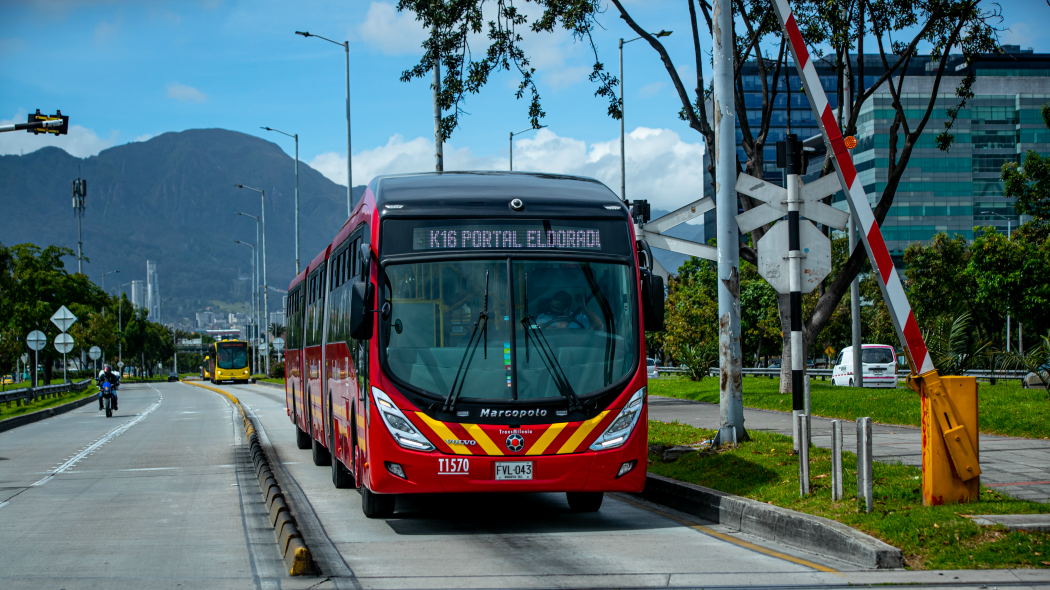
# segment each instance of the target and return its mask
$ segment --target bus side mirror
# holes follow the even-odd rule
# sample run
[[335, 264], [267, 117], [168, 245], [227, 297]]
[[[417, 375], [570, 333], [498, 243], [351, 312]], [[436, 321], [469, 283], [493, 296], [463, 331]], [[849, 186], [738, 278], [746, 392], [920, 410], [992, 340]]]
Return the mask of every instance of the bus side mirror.
[[654, 332], [664, 331], [665, 300], [664, 295], [664, 282], [662, 277], [653, 273], [647, 269], [642, 269], [642, 302], [644, 327], [645, 331]]
[[359, 254], [361, 266], [361, 278], [366, 280], [369, 278], [370, 274], [371, 252], [370, 245], [366, 243], [361, 243]]
[[372, 337], [374, 312], [372, 307], [373, 289], [370, 282], [362, 281], [353, 282], [351, 290], [350, 313], [350, 337], [357, 340], [368, 340]]

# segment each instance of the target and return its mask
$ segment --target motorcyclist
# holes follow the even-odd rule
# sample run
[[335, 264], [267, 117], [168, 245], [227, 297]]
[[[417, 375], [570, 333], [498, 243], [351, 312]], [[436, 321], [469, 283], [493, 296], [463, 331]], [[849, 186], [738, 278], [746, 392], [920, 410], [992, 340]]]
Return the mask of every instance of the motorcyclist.
[[113, 402], [113, 411], [118, 409], [117, 405], [118, 399], [115, 391], [115, 387], [118, 382], [118, 378], [116, 374], [112, 372], [112, 369], [110, 365], [106, 365], [99, 373], [97, 381], [100, 387], [99, 396], [100, 411], [104, 409], [103, 393], [102, 384], [106, 382], [110, 383], [111, 387], [110, 390]]

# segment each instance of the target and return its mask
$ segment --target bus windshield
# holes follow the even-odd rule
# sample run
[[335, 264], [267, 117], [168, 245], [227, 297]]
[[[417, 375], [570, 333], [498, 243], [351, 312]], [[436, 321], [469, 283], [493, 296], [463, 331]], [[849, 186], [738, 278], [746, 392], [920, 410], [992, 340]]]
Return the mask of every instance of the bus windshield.
[[382, 325], [386, 364], [394, 377], [429, 394], [446, 398], [459, 375], [462, 399], [504, 400], [583, 396], [601, 391], [627, 375], [636, 362], [636, 306], [632, 305], [634, 271], [626, 264], [601, 262], [505, 259], [390, 264], [385, 267], [384, 301], [391, 303], [390, 313]]
[[217, 347], [217, 363], [219, 368], [224, 369], [242, 369], [247, 367], [248, 363], [248, 351], [246, 342], [238, 343], [219, 343]]

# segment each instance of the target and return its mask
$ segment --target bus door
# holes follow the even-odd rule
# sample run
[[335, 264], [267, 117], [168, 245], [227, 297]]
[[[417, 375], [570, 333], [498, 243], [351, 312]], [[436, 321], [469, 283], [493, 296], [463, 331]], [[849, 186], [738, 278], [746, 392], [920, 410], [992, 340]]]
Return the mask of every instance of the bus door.
[[322, 394], [322, 371], [323, 307], [325, 295], [326, 264], [321, 264], [307, 276], [307, 289], [308, 295], [305, 322], [305, 340], [303, 349], [305, 401], [304, 405], [305, 417], [309, 427], [307, 431], [315, 440], [322, 441], [321, 409], [323, 401]]
[[287, 322], [287, 339], [285, 357], [286, 401], [287, 407], [295, 424], [305, 431], [307, 427], [304, 406], [305, 399], [304, 388], [302, 352], [304, 338], [303, 305], [303, 299], [305, 288], [305, 279], [291, 289], [288, 297], [286, 314]]

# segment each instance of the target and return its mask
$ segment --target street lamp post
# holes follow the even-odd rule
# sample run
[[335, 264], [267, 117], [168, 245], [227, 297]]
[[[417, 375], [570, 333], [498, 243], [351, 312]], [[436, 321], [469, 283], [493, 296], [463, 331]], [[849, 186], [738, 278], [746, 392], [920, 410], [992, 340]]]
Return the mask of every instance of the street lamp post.
[[348, 175], [347, 184], [347, 204], [348, 208], [347, 212], [348, 218], [352, 212], [352, 180], [351, 157], [351, 125], [350, 92], [349, 57], [349, 41], [340, 43], [319, 35], [304, 32], [296, 31], [295, 34], [303, 36], [304, 38], [315, 37], [343, 47], [345, 51], [346, 67], [346, 118], [347, 140], [347, 171]]
[[298, 134], [290, 134], [274, 128], [266, 127], [262, 127], [264, 130], [277, 132], [289, 137], [295, 138], [295, 174], [296, 178], [295, 193], [295, 272], [297, 276], [300, 272], [300, 255], [299, 248], [300, 244], [299, 233], [299, 182], [298, 165], [299, 161], [298, 150]]
[[[237, 184], [236, 187], [251, 190], [260, 193], [261, 197], [262, 210], [260, 221], [262, 236], [261, 248], [262, 268], [263, 296], [264, 317], [268, 317], [268, 295], [267, 284], [266, 261], [266, 245], [265, 222], [265, 194], [264, 190]], [[269, 356], [267, 353], [266, 357], [265, 370], [268, 376], [270, 373], [270, 369]]]
[[[105, 287], [105, 279], [106, 275], [110, 274], [119, 273], [119, 270], [104, 272], [102, 276], [103, 291], [108, 293]], [[105, 319], [105, 315], [106, 307], [104, 306], [102, 311], [103, 313], [103, 319]]]
[[256, 248], [255, 244], [244, 242], [237, 239], [233, 242], [252, 247], [252, 259], [253, 293], [251, 301], [252, 315], [252, 322], [253, 326], [252, 330], [254, 333], [248, 342], [255, 341], [255, 368], [258, 369], [259, 365], [258, 330], [258, 320], [257, 309], [255, 300], [256, 294], [255, 286], [256, 274]]
[[[258, 252], [253, 246], [253, 296], [252, 300], [253, 310], [253, 321], [256, 340], [259, 336], [259, 307], [259, 275]], [[256, 230], [256, 237], [255, 244], [259, 244], [259, 218], [250, 214], [237, 212], [237, 215], [241, 215], [253, 218], [257, 221]], [[256, 367], [258, 370], [259, 364], [259, 353], [258, 344], [256, 341]]]
[[[996, 212], [986, 210], [979, 212], [982, 214], [993, 215], [1005, 220], [1006, 220], [1008, 225], [1007, 230], [1007, 237], [1008, 241], [1011, 239], [1012, 219]], [[1011, 350], [1011, 316], [1008, 310], [1007, 318], [1006, 333], [1006, 346], [1008, 354]]]
[[121, 375], [123, 374], [122, 357], [122, 339], [123, 341], [122, 332], [122, 313], [123, 289], [126, 285], [131, 285], [131, 282], [130, 282], [119, 285], [120, 292], [118, 302], [118, 336], [119, 334], [118, 342], [118, 370]]
[[[620, 37], [618, 46], [619, 52], [619, 73], [620, 107], [621, 111], [620, 124], [621, 180], [621, 199], [626, 203], [625, 186], [625, 132], [624, 115], [623, 50], [623, 46], [628, 43], [641, 39], [643, 37], [637, 37], [626, 41]], [[658, 38], [671, 35], [672, 31], [662, 30], [659, 32], [652, 35]]]
[[510, 156], [509, 163], [509, 170], [513, 172], [513, 137], [517, 135], [525, 133], [529, 131], [536, 130], [547, 127], [547, 125], [536, 127], [531, 127], [525, 130], [517, 132], [510, 132], [509, 135]]

